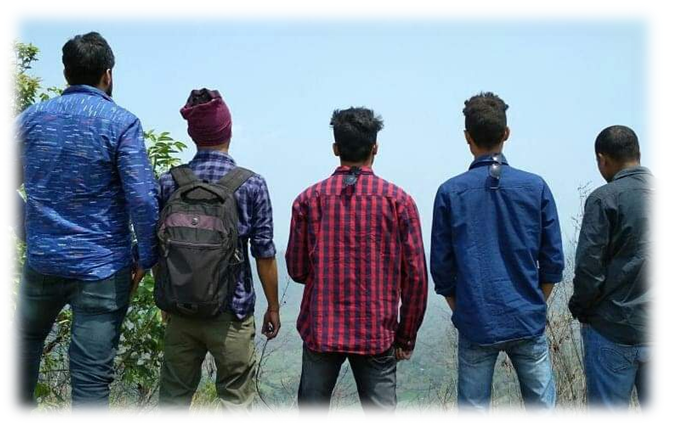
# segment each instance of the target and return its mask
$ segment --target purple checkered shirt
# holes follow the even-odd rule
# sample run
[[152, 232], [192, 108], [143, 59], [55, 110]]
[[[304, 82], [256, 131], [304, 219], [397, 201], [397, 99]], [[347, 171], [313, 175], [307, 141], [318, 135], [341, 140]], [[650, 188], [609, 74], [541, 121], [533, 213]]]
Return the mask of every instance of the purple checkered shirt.
[[[251, 268], [247, 251], [249, 239], [252, 256], [256, 258], [270, 258], [276, 256], [276, 251], [273, 241], [273, 230], [272, 209], [268, 189], [264, 178], [259, 175], [255, 174], [235, 192], [239, 216], [238, 229], [241, 243], [243, 248], [245, 261], [243, 266], [239, 273], [237, 286], [232, 298], [229, 303], [229, 308], [238, 318], [243, 319], [253, 313], [256, 297], [253, 285]], [[236, 167], [235, 161], [226, 153], [213, 150], [199, 150], [195, 156], [188, 164], [198, 178], [215, 183]], [[169, 172], [162, 175], [159, 180], [160, 188], [159, 200], [161, 209], [170, 195], [178, 188]]]

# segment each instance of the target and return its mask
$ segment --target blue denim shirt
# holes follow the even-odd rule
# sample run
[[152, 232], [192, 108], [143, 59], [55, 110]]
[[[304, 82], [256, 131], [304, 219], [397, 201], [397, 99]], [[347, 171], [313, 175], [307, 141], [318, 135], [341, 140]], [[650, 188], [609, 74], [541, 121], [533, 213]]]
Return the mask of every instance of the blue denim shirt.
[[489, 172], [492, 161], [488, 155], [475, 159], [468, 171], [449, 180], [440, 186], [434, 204], [431, 250], [431, 271], [437, 293], [446, 297], [455, 295], [456, 303], [452, 319], [462, 337], [478, 344], [492, 344], [537, 336], [544, 332], [546, 321], [546, 303], [539, 283], [557, 283], [561, 281], [564, 267], [560, 227], [555, 202], [547, 185], [541, 177], [510, 167], [504, 158], [498, 189], [491, 188], [495, 183]]
[[31, 106], [18, 117], [17, 127], [27, 200], [25, 218], [28, 266], [42, 274], [84, 280], [102, 280], [133, 263], [131, 223], [136, 234], [138, 245], [136, 252], [141, 267], [150, 268], [156, 263], [156, 241], [155, 230], [158, 214], [156, 196], [157, 186], [146, 152], [141, 124], [133, 114], [115, 104], [104, 92], [91, 86], [78, 85], [67, 88], [61, 96]]

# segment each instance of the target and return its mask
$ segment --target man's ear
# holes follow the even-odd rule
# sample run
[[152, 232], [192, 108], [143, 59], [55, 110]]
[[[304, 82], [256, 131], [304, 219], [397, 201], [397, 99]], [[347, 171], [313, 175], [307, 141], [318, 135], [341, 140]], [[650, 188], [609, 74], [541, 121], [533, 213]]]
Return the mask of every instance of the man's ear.
[[376, 156], [378, 152], [378, 145], [376, 142], [373, 146], [371, 153], [372, 156]]
[[101, 78], [101, 86], [104, 87], [109, 87], [112, 81], [112, 69], [107, 69]]
[[600, 166], [600, 167], [604, 167], [608, 165], [609, 161], [609, 159], [604, 155], [600, 153], [596, 153], [597, 161]]
[[333, 143], [332, 146], [334, 155], [338, 157], [340, 157], [340, 152], [337, 144], [335, 143]]
[[509, 138], [510, 136], [510, 132], [511, 132], [509, 127], [507, 126], [505, 129], [503, 138], [502, 142], [506, 142]]
[[473, 139], [469, 132], [466, 130], [464, 130], [464, 135], [466, 140], [469, 145], [473, 145], [475, 144]]

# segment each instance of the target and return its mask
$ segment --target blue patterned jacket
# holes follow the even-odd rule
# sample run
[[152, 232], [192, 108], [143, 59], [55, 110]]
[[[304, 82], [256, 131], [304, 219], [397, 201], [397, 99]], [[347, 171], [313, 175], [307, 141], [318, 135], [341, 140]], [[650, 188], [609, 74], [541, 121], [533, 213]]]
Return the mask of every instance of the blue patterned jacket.
[[[77, 85], [66, 89], [63, 95], [31, 106], [17, 118], [17, 128], [27, 200], [25, 217], [26, 221], [27, 263], [33, 269], [42, 274], [85, 280], [101, 280], [132, 264], [136, 256], [141, 267], [150, 268], [157, 262], [155, 228], [158, 217], [157, 186], [146, 152], [141, 124], [136, 116], [115, 104], [104, 92], [91, 86]], [[134, 229], [138, 243], [133, 256], [131, 224]]]

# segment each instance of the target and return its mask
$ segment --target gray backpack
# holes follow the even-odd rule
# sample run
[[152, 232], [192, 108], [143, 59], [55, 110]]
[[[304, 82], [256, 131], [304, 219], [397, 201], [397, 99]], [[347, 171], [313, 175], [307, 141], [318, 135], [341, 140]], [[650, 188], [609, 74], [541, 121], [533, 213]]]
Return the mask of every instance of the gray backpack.
[[227, 304], [229, 295], [234, 293], [237, 282], [237, 271], [243, 260], [243, 252], [238, 235], [238, 212], [234, 192], [254, 174], [250, 170], [238, 167], [232, 170], [215, 184], [200, 180], [187, 165], [174, 167], [171, 171], [178, 188], [171, 196], [161, 211], [157, 229], [159, 248], [159, 265], [155, 280], [154, 296], [156, 304], [162, 311], [190, 318], [211, 318], [221, 313]]

